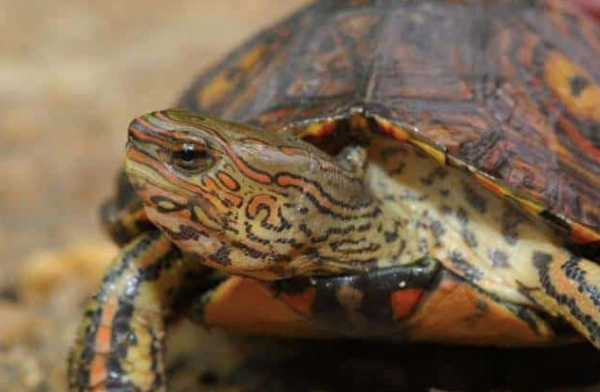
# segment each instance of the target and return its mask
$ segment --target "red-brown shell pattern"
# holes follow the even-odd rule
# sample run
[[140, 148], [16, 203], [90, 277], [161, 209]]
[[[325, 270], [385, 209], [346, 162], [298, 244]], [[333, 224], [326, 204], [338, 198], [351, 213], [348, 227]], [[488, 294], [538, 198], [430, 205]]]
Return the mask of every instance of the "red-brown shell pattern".
[[438, 159], [471, 172], [489, 189], [516, 202], [530, 212], [539, 214], [571, 231], [572, 238], [581, 242], [594, 242], [600, 239], [600, 64], [600, 29], [593, 21], [565, 3], [547, 0], [412, 1], [408, 0], [325, 0], [313, 4], [279, 24], [262, 32], [203, 75], [183, 97], [179, 106], [276, 130], [315, 123], [321, 126], [332, 120], [349, 119], [353, 112], [375, 120], [380, 130], [401, 139], [406, 137]]

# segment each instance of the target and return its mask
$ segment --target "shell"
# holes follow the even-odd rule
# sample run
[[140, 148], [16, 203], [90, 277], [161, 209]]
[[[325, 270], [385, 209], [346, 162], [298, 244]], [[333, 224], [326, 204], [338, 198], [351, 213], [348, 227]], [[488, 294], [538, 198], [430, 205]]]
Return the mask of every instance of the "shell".
[[[341, 123], [375, 132], [386, 132], [397, 138], [411, 142], [439, 161], [470, 172], [488, 189], [561, 227], [579, 243], [594, 243], [600, 240], [600, 42], [600, 30], [593, 20], [564, 4], [554, 1], [483, 0], [479, 1], [428, 1], [326, 0], [314, 4], [259, 34], [205, 73], [184, 95], [178, 106], [225, 118], [259, 125], [269, 129], [304, 129], [303, 135], [321, 136]], [[343, 132], [349, 127], [336, 127]]]

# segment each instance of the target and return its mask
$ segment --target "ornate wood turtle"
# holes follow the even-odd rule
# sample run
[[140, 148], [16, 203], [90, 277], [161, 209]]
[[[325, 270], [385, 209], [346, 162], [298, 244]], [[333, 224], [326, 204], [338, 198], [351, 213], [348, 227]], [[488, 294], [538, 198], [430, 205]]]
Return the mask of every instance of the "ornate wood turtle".
[[398, 341], [431, 341], [473, 345], [538, 346], [574, 341], [578, 334], [600, 348], [600, 270], [598, 266], [600, 226], [600, 29], [590, 20], [564, 4], [552, 1], [410, 1], [326, 0], [315, 3], [251, 40], [203, 75], [182, 98], [178, 109], [153, 112], [135, 119], [130, 125], [125, 170], [136, 194], [123, 176], [117, 197], [104, 208], [104, 218], [113, 237], [125, 246], [87, 308], [70, 362], [71, 391], [165, 391], [163, 343], [166, 326], [183, 313], [209, 327], [284, 336], [377, 338]]

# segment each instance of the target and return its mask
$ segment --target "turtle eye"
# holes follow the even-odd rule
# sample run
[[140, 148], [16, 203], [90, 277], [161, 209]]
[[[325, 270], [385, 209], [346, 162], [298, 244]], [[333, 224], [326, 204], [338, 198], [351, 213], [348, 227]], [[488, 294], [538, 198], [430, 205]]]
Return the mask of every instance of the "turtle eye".
[[214, 163], [214, 159], [204, 147], [189, 143], [186, 143], [182, 145], [172, 153], [172, 164], [179, 169], [186, 171], [204, 171], [211, 167]]

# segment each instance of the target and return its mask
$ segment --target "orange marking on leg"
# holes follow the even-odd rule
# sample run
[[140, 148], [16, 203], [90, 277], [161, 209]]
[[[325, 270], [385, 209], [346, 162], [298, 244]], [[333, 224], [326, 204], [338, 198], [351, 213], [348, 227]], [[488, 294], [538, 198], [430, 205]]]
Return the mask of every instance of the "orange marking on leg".
[[393, 292], [390, 299], [391, 307], [393, 312], [394, 320], [400, 320], [410, 315], [419, 301], [423, 293], [423, 289], [413, 288], [409, 288], [407, 289], [403, 289]]
[[91, 361], [89, 369], [90, 385], [101, 385], [107, 377], [108, 373], [105, 354], [110, 351], [111, 345], [112, 326], [117, 307], [118, 299], [116, 295], [111, 295], [102, 306], [102, 312], [99, 326], [95, 337], [94, 346], [94, 351], [95, 355], [92, 361]]
[[95, 343], [94, 347], [96, 352], [100, 353], [104, 353], [109, 352], [111, 343], [111, 337], [112, 327], [109, 325], [99, 325], [96, 335]]
[[89, 384], [95, 386], [93, 391], [102, 391], [105, 389], [104, 382], [107, 378], [108, 372], [106, 365], [106, 359], [102, 356], [96, 355], [90, 364], [89, 369]]

